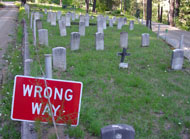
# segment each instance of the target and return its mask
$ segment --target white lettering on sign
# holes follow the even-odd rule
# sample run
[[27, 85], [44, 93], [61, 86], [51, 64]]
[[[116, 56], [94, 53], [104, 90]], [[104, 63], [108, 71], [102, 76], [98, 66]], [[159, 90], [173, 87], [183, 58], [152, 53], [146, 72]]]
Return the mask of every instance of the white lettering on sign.
[[[53, 97], [55, 101], [58, 97], [59, 100], [62, 100], [63, 98], [63, 88], [59, 88], [61, 89], [59, 91], [58, 88], [55, 88], [54, 91], [51, 87], [47, 87], [43, 89], [41, 86], [39, 86], [27, 85], [23, 84], [23, 96], [27, 96], [28, 93], [28, 97], [32, 97], [32, 93], [33, 93], [35, 98], [36, 97], [42, 98], [42, 94], [44, 98], [48, 99], [52, 97], [52, 95], [54, 95]], [[64, 97], [66, 101], [71, 101], [73, 98], [73, 91], [71, 89], [67, 89], [65, 92], [65, 93]]]
[[[45, 113], [49, 113], [47, 114], [51, 115], [49, 104], [46, 104], [44, 110], [42, 110], [42, 103], [38, 104], [40, 103], [36, 103], [32, 102], [32, 114], [34, 114], [41, 115], [39, 114], [44, 115]], [[61, 106], [62, 105], [58, 105], [56, 108], [52, 103], [52, 107], [54, 115], [55, 116], [57, 116], [57, 112]]]

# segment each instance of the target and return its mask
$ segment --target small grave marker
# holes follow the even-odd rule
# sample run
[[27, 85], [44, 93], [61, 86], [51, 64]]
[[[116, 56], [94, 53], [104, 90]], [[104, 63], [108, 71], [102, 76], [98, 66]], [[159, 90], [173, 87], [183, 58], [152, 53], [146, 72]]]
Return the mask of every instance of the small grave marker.
[[97, 32], [96, 35], [96, 50], [104, 50], [104, 34], [99, 32]]
[[181, 70], [183, 66], [184, 56], [184, 50], [180, 49], [175, 49], [174, 51], [173, 49], [172, 56], [171, 65], [171, 69], [176, 70]]
[[39, 37], [39, 44], [42, 45], [48, 46], [48, 30], [46, 29], [41, 29], [39, 30], [38, 31], [39, 36], [38, 34]]
[[71, 50], [78, 50], [80, 45], [80, 36], [79, 32], [72, 32], [71, 35]]
[[142, 47], [149, 46], [149, 42], [150, 44], [149, 39], [149, 34], [147, 33], [143, 33], [141, 37], [141, 45]]

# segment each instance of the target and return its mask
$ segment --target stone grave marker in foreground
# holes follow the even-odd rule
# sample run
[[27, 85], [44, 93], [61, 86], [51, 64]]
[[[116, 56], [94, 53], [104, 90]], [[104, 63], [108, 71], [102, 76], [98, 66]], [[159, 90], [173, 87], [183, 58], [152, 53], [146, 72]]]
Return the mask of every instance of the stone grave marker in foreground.
[[80, 36], [79, 32], [72, 32], [71, 35], [71, 42], [70, 47], [71, 45], [71, 50], [78, 50], [80, 45]]
[[180, 49], [175, 49], [174, 51], [173, 49], [172, 56], [171, 65], [171, 69], [176, 70], [181, 70], [183, 66], [184, 56], [184, 50]]
[[79, 22], [79, 30], [80, 36], [85, 36], [85, 22]]
[[135, 131], [133, 127], [129, 125], [123, 124], [118, 124], [114, 125], [110, 125], [102, 128], [101, 131], [101, 139], [135, 139]]
[[52, 49], [53, 61], [53, 68], [61, 71], [66, 71], [66, 48], [62, 47], [57, 47]]
[[149, 34], [147, 33], [143, 33], [141, 37], [141, 46], [144, 47], [149, 46], [150, 41], [149, 40]]
[[41, 29], [42, 29], [42, 23], [41, 19], [37, 19], [36, 21], [36, 25], [38, 30]]
[[39, 40], [39, 44], [42, 45], [48, 46], [48, 30], [46, 29], [40, 29], [39, 31], [38, 29]]
[[97, 32], [96, 35], [96, 50], [104, 50], [104, 34], [99, 32]]
[[60, 35], [62, 36], [66, 36], [67, 35], [66, 26], [65, 22], [61, 20], [58, 21], [59, 25]]

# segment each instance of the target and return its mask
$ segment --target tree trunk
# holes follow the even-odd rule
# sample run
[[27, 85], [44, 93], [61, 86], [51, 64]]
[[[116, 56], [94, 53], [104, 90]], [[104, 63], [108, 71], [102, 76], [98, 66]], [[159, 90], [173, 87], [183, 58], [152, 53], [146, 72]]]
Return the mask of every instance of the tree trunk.
[[93, 3], [93, 7], [92, 12], [95, 12], [96, 6], [96, 0], [94, 0]]
[[60, 0], [60, 5], [62, 8], [62, 0]]
[[121, 2], [121, 13], [122, 11], [122, 0], [120, 0]]
[[143, 14], [145, 21], [147, 18], [147, 10], [146, 12], [147, 8], [147, 0], [143, 0], [144, 2], [144, 7], [143, 11], [144, 15]]
[[152, 12], [152, 0], [147, 0], [147, 16], [146, 25], [148, 28], [148, 24], [150, 20], [150, 29], [152, 29], [151, 26]]
[[160, 21], [160, 3], [158, 3], [158, 21]]
[[169, 20], [170, 25], [172, 26], [176, 25], [174, 23], [174, 0], [170, 0], [170, 7]]
[[124, 12], [126, 12], [126, 0], [124, 0]]
[[161, 7], [161, 8], [160, 21], [159, 20], [160, 24], [162, 21], [163, 9], [163, 7]]
[[180, 0], [176, 0], [176, 11], [175, 16], [178, 17], [179, 17], [179, 10], [180, 4]]
[[90, 12], [89, 11], [89, 0], [85, 0], [86, 6], [86, 13]]

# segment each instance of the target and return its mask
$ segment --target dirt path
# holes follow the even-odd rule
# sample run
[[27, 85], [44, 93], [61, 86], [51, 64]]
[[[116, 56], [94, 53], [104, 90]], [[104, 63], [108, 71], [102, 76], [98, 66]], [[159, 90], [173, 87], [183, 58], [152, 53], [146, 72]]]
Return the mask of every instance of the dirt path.
[[3, 57], [9, 44], [10, 43], [12, 42], [15, 34], [16, 28], [16, 23], [18, 11], [18, 7], [17, 9], [13, 2], [4, 2], [4, 3], [6, 7], [4, 8], [0, 8], [0, 71], [1, 69], [0, 76], [0, 81], [2, 81], [3, 70], [5, 62], [2, 57]]
[[[160, 24], [160, 34], [159, 36], [163, 39], [165, 40], [166, 33], [165, 32], [166, 28], [168, 30], [166, 42], [171, 45], [175, 48], [179, 48], [179, 44], [181, 35], [184, 35], [184, 39], [183, 43], [185, 55], [185, 57], [189, 59], [190, 61], [190, 32], [181, 30], [175, 27], [171, 27], [170, 25], [161, 24], [162, 23], [157, 23], [153, 22], [152, 25], [152, 31], [156, 33], [157, 33], [158, 29], [158, 25]], [[143, 23], [145, 26], [145, 21]]]

